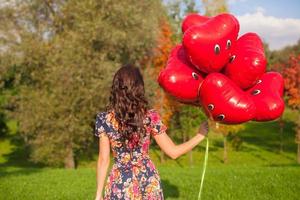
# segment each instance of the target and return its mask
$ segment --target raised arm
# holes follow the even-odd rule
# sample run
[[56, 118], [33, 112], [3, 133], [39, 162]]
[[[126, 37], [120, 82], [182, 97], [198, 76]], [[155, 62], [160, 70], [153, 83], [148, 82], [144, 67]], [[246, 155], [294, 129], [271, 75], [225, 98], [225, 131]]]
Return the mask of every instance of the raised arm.
[[96, 174], [97, 172], [97, 186], [96, 199], [94, 200], [102, 200], [102, 193], [105, 182], [106, 177], [108, 168], [110, 163], [110, 145], [108, 136], [103, 134], [99, 139], [99, 152], [97, 164], [97, 169]]
[[205, 122], [201, 123], [197, 134], [189, 140], [186, 142], [178, 145], [174, 144], [174, 143], [170, 137], [164, 132], [160, 134], [155, 135], [154, 138], [159, 146], [167, 155], [173, 159], [175, 159], [184, 154], [188, 152], [192, 149], [204, 139], [208, 132], [208, 124], [206, 120]]

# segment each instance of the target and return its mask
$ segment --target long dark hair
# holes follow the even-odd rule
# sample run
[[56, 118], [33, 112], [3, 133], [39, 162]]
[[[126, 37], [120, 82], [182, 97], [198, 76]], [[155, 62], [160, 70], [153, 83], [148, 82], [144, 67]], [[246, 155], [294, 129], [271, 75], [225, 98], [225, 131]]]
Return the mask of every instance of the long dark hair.
[[148, 108], [148, 102], [145, 96], [144, 82], [142, 75], [140, 71], [136, 66], [129, 64], [123, 66], [115, 73], [112, 84], [111, 88], [111, 92], [109, 100], [108, 110], [113, 110], [115, 115], [115, 119], [117, 120], [119, 129], [118, 131], [121, 133], [123, 141], [126, 147], [130, 147], [131, 149], [138, 145], [141, 139], [146, 133], [144, 126], [144, 118]]

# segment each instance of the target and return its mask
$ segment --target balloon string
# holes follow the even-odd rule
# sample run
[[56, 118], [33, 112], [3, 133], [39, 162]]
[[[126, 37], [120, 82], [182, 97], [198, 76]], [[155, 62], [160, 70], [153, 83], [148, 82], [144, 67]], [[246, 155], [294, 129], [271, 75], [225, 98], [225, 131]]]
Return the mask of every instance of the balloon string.
[[203, 184], [206, 170], [208, 157], [209, 144], [209, 140], [210, 139], [206, 138], [206, 148], [204, 161], [202, 175], [200, 187], [198, 196], [198, 200], [201, 200], [201, 196], [202, 192]]

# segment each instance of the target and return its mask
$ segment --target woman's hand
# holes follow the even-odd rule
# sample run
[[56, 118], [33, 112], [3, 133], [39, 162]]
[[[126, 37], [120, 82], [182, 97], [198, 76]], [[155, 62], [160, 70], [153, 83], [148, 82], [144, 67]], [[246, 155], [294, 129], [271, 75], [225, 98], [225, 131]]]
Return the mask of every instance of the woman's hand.
[[198, 134], [205, 136], [207, 136], [209, 129], [208, 121], [205, 121], [201, 123], [200, 126], [198, 130]]

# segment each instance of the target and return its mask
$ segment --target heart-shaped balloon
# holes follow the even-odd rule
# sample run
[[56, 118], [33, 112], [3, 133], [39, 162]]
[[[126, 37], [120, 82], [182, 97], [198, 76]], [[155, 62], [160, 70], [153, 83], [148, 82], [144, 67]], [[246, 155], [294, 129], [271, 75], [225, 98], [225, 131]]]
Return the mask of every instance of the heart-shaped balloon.
[[245, 122], [253, 119], [255, 112], [255, 106], [253, 101], [250, 95], [246, 92], [241, 89], [231, 80], [224, 75], [220, 73], [210, 73], [204, 80], [201, 85], [199, 92], [199, 96], [200, 102], [204, 110], [208, 117], [210, 117], [219, 122], [229, 124], [236, 124]]
[[200, 15], [195, 13], [191, 13], [193, 14], [189, 14], [183, 19], [182, 26], [182, 30], [183, 34], [189, 27], [196, 25], [200, 25], [204, 23], [210, 19], [209, 17]]
[[198, 89], [201, 84], [203, 80], [203, 74], [196, 69], [187, 59], [185, 51], [182, 45], [177, 45], [171, 52], [166, 66], [160, 73], [158, 77], [158, 81], [161, 87], [168, 93], [180, 101], [190, 103], [188, 102], [194, 103], [198, 101], [197, 94], [198, 96]]
[[255, 104], [256, 108], [256, 112], [254, 120], [259, 121], [268, 121], [273, 120], [281, 116], [284, 110], [284, 102], [282, 98], [283, 94], [284, 85], [284, 81], [280, 73], [274, 72], [268, 72], [263, 75], [256, 85], [247, 91], [251, 96]]
[[236, 42], [239, 30], [239, 24], [237, 20], [233, 15], [224, 13], [211, 18], [206, 22], [199, 25], [192, 26], [186, 30], [183, 36], [183, 44], [186, 50], [190, 60], [195, 67], [202, 71], [206, 73], [217, 72], [221, 70], [229, 60], [231, 55], [232, 50]]
[[229, 62], [226, 66], [224, 72], [228, 77], [236, 83], [239, 87], [243, 89], [247, 89], [255, 85], [261, 76], [265, 73], [266, 69], [266, 60], [262, 41], [258, 35], [254, 33], [246, 33], [238, 39], [235, 47], [232, 52], [232, 56]]

